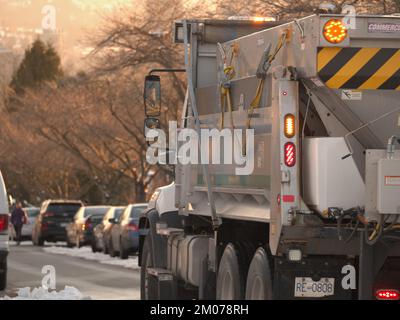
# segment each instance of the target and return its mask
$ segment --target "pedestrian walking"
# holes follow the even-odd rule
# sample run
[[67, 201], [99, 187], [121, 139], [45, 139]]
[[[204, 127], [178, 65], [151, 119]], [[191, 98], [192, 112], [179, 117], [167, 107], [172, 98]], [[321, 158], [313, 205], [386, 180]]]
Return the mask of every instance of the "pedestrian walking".
[[11, 222], [14, 228], [16, 235], [17, 246], [18, 245], [20, 245], [21, 239], [21, 234], [23, 226], [23, 225], [27, 223], [27, 217], [26, 213], [22, 208], [22, 204], [18, 201], [15, 208], [12, 212], [11, 217]]

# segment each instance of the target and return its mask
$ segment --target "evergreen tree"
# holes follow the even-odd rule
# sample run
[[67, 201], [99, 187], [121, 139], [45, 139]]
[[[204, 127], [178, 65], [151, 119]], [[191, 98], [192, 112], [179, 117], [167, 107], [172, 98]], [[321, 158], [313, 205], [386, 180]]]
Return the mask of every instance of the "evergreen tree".
[[26, 49], [24, 58], [12, 80], [11, 86], [18, 92], [22, 92], [24, 88], [36, 88], [45, 82], [55, 81], [62, 75], [61, 64], [61, 60], [56, 50], [50, 44], [46, 44], [38, 38], [27, 51]]

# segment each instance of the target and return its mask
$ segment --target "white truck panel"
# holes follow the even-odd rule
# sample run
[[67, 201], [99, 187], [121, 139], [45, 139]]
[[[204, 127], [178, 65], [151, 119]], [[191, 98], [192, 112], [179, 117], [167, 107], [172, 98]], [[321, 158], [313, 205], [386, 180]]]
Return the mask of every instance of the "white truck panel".
[[304, 196], [305, 202], [321, 213], [330, 207], [339, 207], [346, 209], [365, 205], [365, 185], [362, 178], [352, 157], [342, 160], [343, 156], [350, 152], [345, 142], [344, 138], [338, 137], [330, 137], [326, 138], [306, 138], [303, 145], [303, 162]]
[[381, 159], [378, 163], [378, 183], [377, 204], [377, 208], [379, 213], [384, 214], [400, 214], [400, 159]]

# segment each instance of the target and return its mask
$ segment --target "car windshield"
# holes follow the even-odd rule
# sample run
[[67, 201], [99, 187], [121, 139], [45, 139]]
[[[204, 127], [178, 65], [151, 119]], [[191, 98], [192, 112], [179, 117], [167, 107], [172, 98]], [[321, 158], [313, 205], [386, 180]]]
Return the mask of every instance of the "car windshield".
[[105, 215], [100, 214], [96, 214], [91, 216], [92, 223], [97, 224], [99, 224], [102, 220], [104, 216]]
[[124, 210], [124, 208], [119, 208], [115, 209], [113, 218], [116, 220], [118, 220], [123, 212]]
[[59, 215], [67, 213], [70, 217], [71, 216], [75, 215], [82, 205], [79, 203], [69, 203], [61, 204], [63, 203], [59, 203], [55, 204], [50, 204], [47, 210], [47, 211], [52, 213], [56, 215]]
[[130, 214], [130, 218], [139, 218], [140, 214], [146, 209], [147, 209], [147, 205], [143, 205], [145, 206], [138, 206], [132, 207]]
[[89, 208], [85, 208], [84, 213], [84, 217], [88, 217], [90, 215], [98, 215], [102, 217], [105, 213], [106, 214], [109, 209], [109, 207], [87, 207]]
[[25, 208], [26, 214], [27, 212], [28, 217], [34, 217], [38, 216], [39, 212], [40, 212], [39, 208]]

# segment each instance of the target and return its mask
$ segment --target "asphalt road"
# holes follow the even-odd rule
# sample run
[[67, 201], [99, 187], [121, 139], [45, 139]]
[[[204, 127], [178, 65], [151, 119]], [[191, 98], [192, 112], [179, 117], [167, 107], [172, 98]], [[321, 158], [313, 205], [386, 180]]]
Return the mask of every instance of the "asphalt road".
[[81, 291], [84, 296], [88, 296], [93, 299], [128, 300], [140, 299], [140, 275], [138, 270], [125, 269], [119, 266], [105, 265], [99, 263], [95, 261], [88, 261], [83, 259], [44, 252], [42, 248], [24, 244], [18, 247], [13, 244], [10, 248], [10, 252], [8, 260], [8, 285], [6, 290], [0, 293], [0, 297], [7, 295], [11, 297], [15, 296], [19, 288], [29, 287], [34, 288], [41, 286], [43, 276], [42, 271], [43, 266], [47, 265], [51, 265], [55, 267], [56, 275], [56, 282], [57, 290], [62, 290], [66, 286], [71, 286], [76, 288]]

